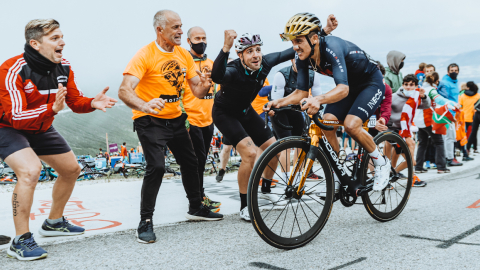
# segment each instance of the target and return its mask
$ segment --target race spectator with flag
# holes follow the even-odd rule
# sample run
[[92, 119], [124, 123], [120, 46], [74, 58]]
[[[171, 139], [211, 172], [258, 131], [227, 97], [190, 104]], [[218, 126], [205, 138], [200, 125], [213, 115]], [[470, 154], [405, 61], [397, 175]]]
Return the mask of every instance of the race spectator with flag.
[[[403, 83], [396, 93], [392, 94], [392, 108], [390, 120], [387, 124], [389, 130], [396, 132], [404, 138], [409, 148], [412, 155], [413, 164], [416, 165], [414, 156], [413, 155], [415, 148], [415, 143], [412, 137], [411, 130], [412, 121], [415, 116], [415, 112], [417, 108], [424, 109], [429, 108], [431, 103], [430, 98], [426, 95], [424, 90], [418, 87], [418, 80], [415, 75], [409, 74], [403, 78]], [[398, 159], [398, 155], [394, 155], [392, 159], [392, 166], [397, 169], [395, 171], [400, 172], [407, 167], [406, 162], [402, 162], [397, 168], [396, 163]], [[420, 187], [426, 186], [425, 182], [420, 180], [415, 174], [414, 179], [413, 186]], [[387, 147], [387, 152], [392, 151], [391, 147]]]
[[[444, 76], [441, 80], [437, 90], [439, 94], [451, 101], [458, 103], [458, 99], [460, 90], [459, 87], [457, 77], [459, 73], [459, 67], [456, 63], [452, 63], [447, 67], [448, 74]], [[455, 150], [454, 146], [456, 141], [455, 125], [450, 125], [447, 129], [447, 133], [444, 137], [445, 145], [445, 149], [447, 160], [447, 166], [462, 166], [463, 164], [457, 161], [455, 157]]]
[[[431, 106], [425, 110], [417, 109], [414, 121], [419, 129], [418, 134], [418, 139], [419, 143], [416, 158], [417, 164], [415, 170], [417, 173], [422, 172], [426, 172], [423, 165], [428, 147], [428, 138], [430, 137], [435, 148], [435, 161], [437, 168], [437, 173], [448, 173], [451, 171], [446, 168], [445, 149], [441, 130], [437, 130], [440, 126], [437, 124], [433, 125], [434, 121], [433, 116], [436, 106], [442, 106], [449, 103], [451, 108], [460, 106], [458, 104], [445, 98], [438, 94], [436, 87], [439, 83], [439, 74], [436, 72], [427, 74], [423, 86], [425, 93], [431, 100]], [[437, 122], [446, 121], [441, 119], [441, 114], [439, 115], [435, 114]], [[446, 128], [444, 126], [443, 128], [446, 135]]]

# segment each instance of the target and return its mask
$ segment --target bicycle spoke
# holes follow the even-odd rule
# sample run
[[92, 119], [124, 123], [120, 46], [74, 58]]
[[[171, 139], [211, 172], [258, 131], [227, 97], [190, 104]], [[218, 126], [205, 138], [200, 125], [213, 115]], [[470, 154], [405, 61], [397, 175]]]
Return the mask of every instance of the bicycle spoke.
[[300, 199], [312, 212], [315, 216], [317, 216], [318, 219], [319, 217], [310, 207], [303, 199]]
[[283, 221], [282, 227], [280, 233], [280, 237], [282, 234], [283, 230], [286, 219], [288, 212], [288, 203], [287, 206], [286, 210], [287, 208], [287, 210], [285, 214], [284, 223]]
[[306, 195], [311, 198], [311, 199], [315, 201], [323, 206], [324, 206], [324, 204], [320, 202], [315, 200], [314, 198], [307, 194], [304, 195]]
[[305, 217], [306, 217], [307, 223], [309, 224], [310, 228], [312, 227], [308, 219], [308, 217], [305, 212], [303, 206], [302, 206], [300, 201], [298, 201], [299, 204], [302, 209], [303, 212]]
[[271, 231], [278, 220], [281, 216], [283, 212], [285, 209], [285, 207], [277, 218], [274, 223], [270, 229]]
[[283, 178], [279, 175], [278, 174], [276, 171], [277, 170], [272, 169], [270, 165], [268, 163], [267, 165], [280, 179], [281, 180], [285, 183], [286, 186], [288, 186], [288, 183], [287, 182], [283, 180]]

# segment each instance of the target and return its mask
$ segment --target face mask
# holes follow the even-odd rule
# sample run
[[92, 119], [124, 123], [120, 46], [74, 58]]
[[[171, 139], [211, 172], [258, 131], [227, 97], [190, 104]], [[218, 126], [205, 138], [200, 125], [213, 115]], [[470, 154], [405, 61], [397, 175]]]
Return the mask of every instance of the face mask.
[[401, 62], [399, 66], [399, 69], [400, 71], [403, 67], [404, 66], [404, 62]]
[[202, 42], [195, 44], [194, 43], [190, 43], [191, 48], [195, 51], [196, 54], [203, 55], [206, 49], [207, 45], [206, 43]]
[[458, 73], [454, 72], [450, 73], [449, 72], [449, 76], [452, 80], [456, 80], [457, 78]]
[[403, 88], [403, 92], [406, 97], [410, 97], [414, 95], [413, 94], [415, 90], [408, 91], [404, 89]]

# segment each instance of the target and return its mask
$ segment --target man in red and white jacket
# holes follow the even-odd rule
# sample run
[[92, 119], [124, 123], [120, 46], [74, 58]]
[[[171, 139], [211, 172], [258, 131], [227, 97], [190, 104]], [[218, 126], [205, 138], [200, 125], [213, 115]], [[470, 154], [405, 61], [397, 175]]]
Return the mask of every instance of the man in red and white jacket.
[[74, 75], [69, 62], [61, 57], [65, 45], [59, 23], [52, 19], [30, 20], [25, 29], [25, 52], [6, 61], [0, 67], [0, 156], [13, 170], [17, 177], [17, 183], [13, 192], [12, 202], [16, 236], [7, 254], [21, 260], [33, 260], [46, 257], [48, 253], [36, 244], [29, 227], [29, 219], [35, 187], [42, 169], [41, 160], [53, 167], [59, 176], [53, 188], [51, 211], [39, 231], [43, 236], [64, 236], [84, 233], [84, 228], [72, 225], [63, 216], [64, 208], [71, 194], [80, 171], [75, 155], [65, 140], [52, 126], [55, 115], [65, 107], [65, 101], [75, 113], [88, 113], [98, 109], [104, 111], [114, 105], [116, 100], [105, 95], [108, 86], [94, 98], [87, 98], [77, 87]]

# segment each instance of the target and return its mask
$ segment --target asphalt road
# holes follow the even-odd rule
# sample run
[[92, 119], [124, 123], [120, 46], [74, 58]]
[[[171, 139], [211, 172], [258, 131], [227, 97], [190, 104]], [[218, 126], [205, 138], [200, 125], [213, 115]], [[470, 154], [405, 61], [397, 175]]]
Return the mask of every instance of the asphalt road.
[[7, 257], [5, 252], [0, 253], [0, 269], [7, 269], [166, 269], [480, 269], [480, 167], [461, 173], [451, 174], [446, 178], [429, 181], [428, 186], [424, 188], [414, 188], [404, 212], [396, 219], [386, 223], [380, 223], [371, 218], [361, 204], [346, 209], [339, 202], [335, 203], [330, 219], [321, 233], [316, 239], [304, 247], [290, 251], [278, 250], [263, 242], [254, 230], [251, 224], [243, 221], [236, 215], [227, 216], [224, 221], [212, 222], [184, 222], [154, 228], [159, 241], [148, 245], [136, 243], [134, 230], [94, 236], [82, 240], [42, 246], [49, 252], [49, 257], [43, 260], [30, 262], [21, 262]]

